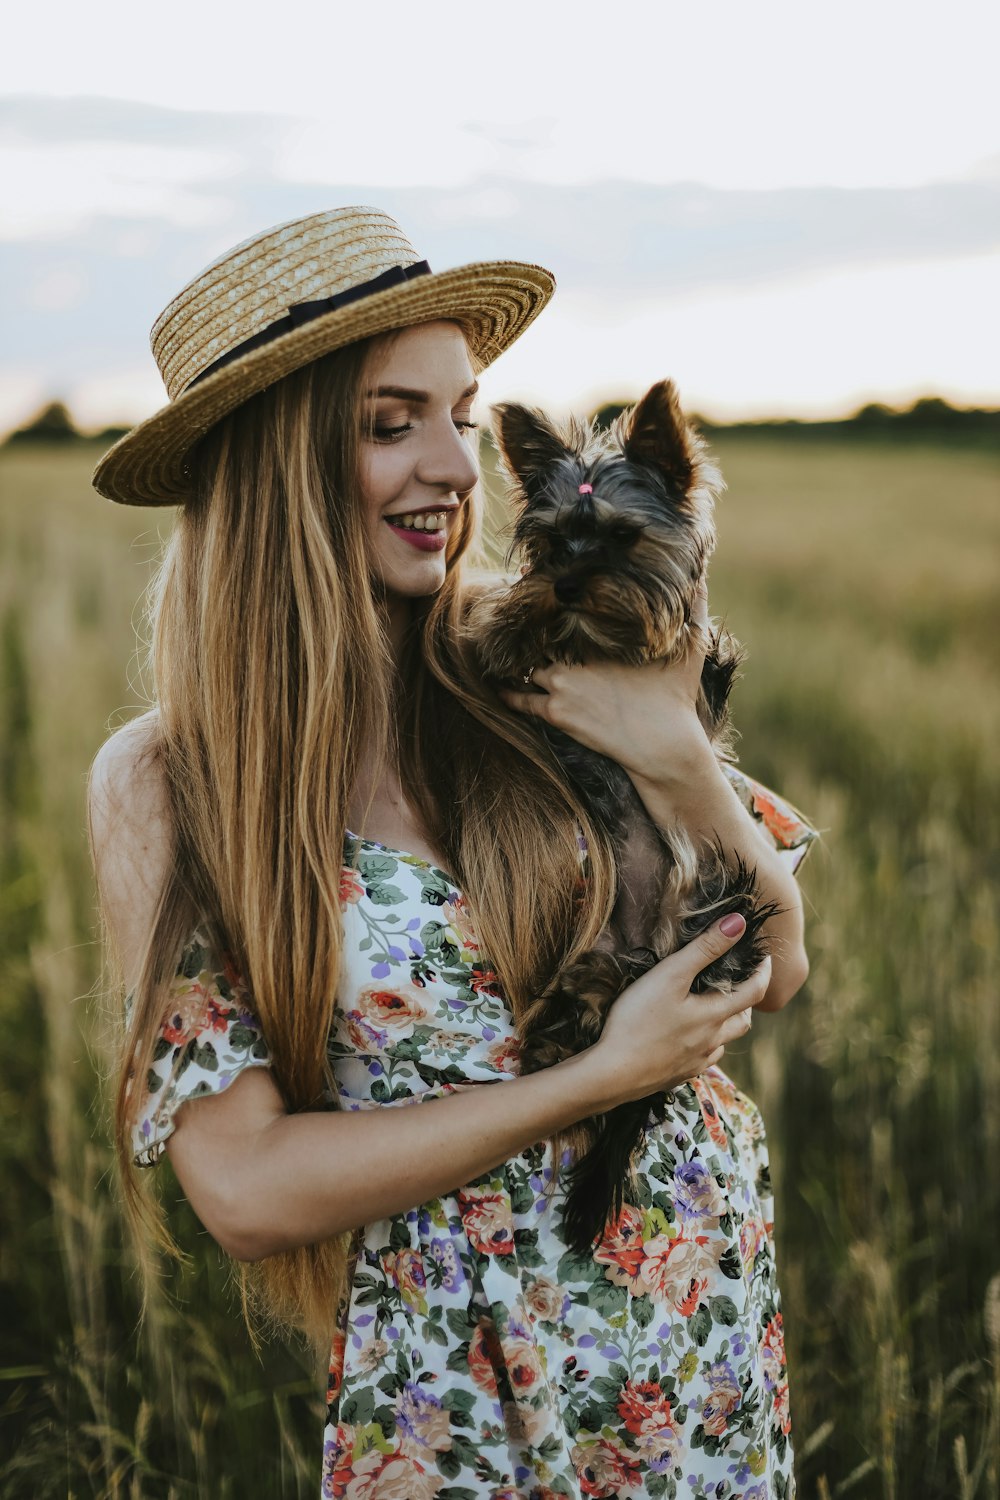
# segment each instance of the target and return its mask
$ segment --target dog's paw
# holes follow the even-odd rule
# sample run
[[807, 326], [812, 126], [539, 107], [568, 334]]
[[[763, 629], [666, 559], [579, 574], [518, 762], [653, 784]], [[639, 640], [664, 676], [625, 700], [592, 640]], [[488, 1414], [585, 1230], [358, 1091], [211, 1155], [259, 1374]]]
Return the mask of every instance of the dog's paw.
[[732, 741], [738, 737], [730, 717], [729, 698], [740, 668], [748, 654], [746, 648], [724, 627], [712, 630], [709, 648], [704, 659], [697, 710], [701, 721], [717, 752], [731, 750]]
[[727, 859], [721, 841], [717, 839], [706, 846], [700, 859], [696, 884], [687, 894], [684, 913], [676, 929], [676, 947], [684, 946], [726, 915], [736, 912], [744, 917], [746, 928], [739, 941], [699, 973], [692, 984], [692, 990], [697, 993], [715, 989], [726, 989], [750, 977], [769, 951], [769, 941], [762, 929], [770, 919], [785, 910], [776, 902], [763, 900], [756, 876], [756, 869], [737, 855], [734, 863]]

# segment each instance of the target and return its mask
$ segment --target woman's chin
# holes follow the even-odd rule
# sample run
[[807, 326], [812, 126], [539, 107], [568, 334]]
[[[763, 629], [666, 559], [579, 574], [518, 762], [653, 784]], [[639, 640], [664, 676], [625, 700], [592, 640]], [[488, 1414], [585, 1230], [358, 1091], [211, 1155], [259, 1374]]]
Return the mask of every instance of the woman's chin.
[[405, 571], [389, 570], [381, 574], [377, 582], [387, 600], [403, 600], [410, 601], [435, 595], [443, 587], [447, 574], [443, 559], [431, 565]]

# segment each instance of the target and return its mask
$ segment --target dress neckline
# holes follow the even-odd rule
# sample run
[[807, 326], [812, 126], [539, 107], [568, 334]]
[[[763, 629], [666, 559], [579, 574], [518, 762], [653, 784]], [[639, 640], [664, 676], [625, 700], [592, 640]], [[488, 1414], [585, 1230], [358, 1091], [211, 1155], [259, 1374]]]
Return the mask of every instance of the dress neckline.
[[442, 878], [454, 892], [460, 893], [460, 888], [450, 873], [433, 862], [408, 851], [355, 833], [346, 828], [345, 838], [356, 842], [363, 846], [379, 849], [385, 853], [397, 856], [406, 862], [426, 869]]

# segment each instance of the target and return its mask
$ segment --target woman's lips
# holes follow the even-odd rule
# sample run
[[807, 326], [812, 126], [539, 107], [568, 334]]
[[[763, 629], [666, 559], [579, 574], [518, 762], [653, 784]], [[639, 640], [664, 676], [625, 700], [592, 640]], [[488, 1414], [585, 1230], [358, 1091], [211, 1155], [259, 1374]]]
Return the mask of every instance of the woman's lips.
[[387, 518], [386, 523], [395, 534], [419, 550], [430, 551], [439, 551], [445, 548], [447, 540], [447, 527], [435, 532], [419, 531], [394, 525]]

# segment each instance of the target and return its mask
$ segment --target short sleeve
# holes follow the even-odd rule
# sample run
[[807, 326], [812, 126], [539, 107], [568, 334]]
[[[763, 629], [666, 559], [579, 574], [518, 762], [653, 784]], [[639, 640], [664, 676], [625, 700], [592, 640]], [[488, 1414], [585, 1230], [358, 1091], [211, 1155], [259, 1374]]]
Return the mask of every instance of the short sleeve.
[[722, 768], [742, 804], [758, 824], [787, 864], [792, 874], [797, 872], [820, 833], [808, 823], [803, 814], [785, 799], [729, 762], [722, 762]]
[[227, 954], [213, 948], [203, 928], [196, 929], [185, 946], [169, 988], [167, 1006], [132, 1125], [134, 1163], [140, 1167], [153, 1166], [161, 1156], [165, 1142], [174, 1131], [177, 1108], [190, 1099], [223, 1092], [247, 1068], [270, 1065], [269, 1053], [245, 983]]

